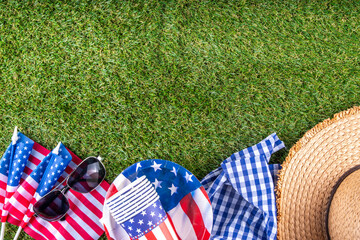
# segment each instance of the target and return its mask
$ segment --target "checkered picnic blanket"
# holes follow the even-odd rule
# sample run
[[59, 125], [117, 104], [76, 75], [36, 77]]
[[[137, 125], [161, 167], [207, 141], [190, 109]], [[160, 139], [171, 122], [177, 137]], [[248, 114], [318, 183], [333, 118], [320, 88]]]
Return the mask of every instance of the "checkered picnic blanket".
[[273, 153], [285, 147], [283, 142], [274, 133], [269, 136], [257, 144], [232, 155], [223, 162], [220, 167], [207, 175], [201, 182], [208, 193], [213, 208], [214, 220], [211, 239], [276, 239], [277, 228], [276, 219], [276, 205], [274, 189], [277, 174], [280, 169], [280, 164], [268, 164], [272, 153]]

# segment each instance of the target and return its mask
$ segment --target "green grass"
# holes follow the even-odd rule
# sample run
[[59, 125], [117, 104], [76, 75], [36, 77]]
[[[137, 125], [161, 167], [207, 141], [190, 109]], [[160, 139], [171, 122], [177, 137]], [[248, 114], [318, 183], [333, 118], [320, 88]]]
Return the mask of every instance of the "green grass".
[[[88, 1], [57, 2], [34, 1], [0, 2], [0, 145], [4, 149], [9, 142], [14, 125], [18, 125], [22, 132], [49, 149], [61, 141], [82, 158], [100, 153], [108, 171], [107, 179], [110, 183], [123, 170], [135, 162], [151, 158], [161, 158], [179, 163], [201, 179], [234, 152], [256, 143], [273, 132], [277, 132], [289, 149], [309, 128], [338, 112], [359, 104], [360, 64], [359, 56], [360, 44], [360, 4], [356, 1], [327, 1], [322, 3], [305, 1], [149, 1]], [[8, 227], [5, 239], [13, 239], [16, 227]], [[286, 150], [274, 157], [271, 162], [282, 162], [286, 155]], [[31, 239], [23, 234], [22, 239]]]

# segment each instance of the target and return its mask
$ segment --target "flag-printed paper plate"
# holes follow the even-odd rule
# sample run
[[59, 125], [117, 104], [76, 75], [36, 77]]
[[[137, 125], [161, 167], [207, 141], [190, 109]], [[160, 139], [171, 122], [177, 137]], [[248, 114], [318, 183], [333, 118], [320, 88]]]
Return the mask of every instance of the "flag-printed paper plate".
[[[198, 239], [204, 240], [209, 239], [212, 227], [213, 219], [213, 215], [210, 201], [206, 192], [196, 177], [190, 172], [181, 166], [175, 163], [169, 161], [157, 159], [152, 159], [139, 162], [131, 166], [122, 172], [114, 181], [107, 192], [106, 200], [118, 192], [140, 177], [145, 176], [153, 185], [160, 198], [160, 201], [179, 239], [186, 239], [193, 240]], [[107, 236], [109, 240], [113, 240], [124, 239], [129, 240], [131, 239], [122, 226], [116, 223], [109, 211], [108, 207], [104, 203], [103, 216], [101, 220], [104, 225]]]

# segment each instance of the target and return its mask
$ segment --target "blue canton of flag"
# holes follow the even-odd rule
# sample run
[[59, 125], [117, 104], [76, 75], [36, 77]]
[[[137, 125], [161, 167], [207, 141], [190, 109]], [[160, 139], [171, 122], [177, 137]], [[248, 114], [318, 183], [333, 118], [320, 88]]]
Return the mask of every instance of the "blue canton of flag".
[[23, 134], [19, 132], [18, 135], [18, 139], [15, 146], [15, 152], [12, 159], [11, 160], [9, 171], [8, 180], [8, 185], [14, 187], [18, 186], [24, 169], [27, 163], [27, 161], [31, 153], [34, 143], [34, 142]]
[[161, 204], [160, 200], [158, 200], [140, 213], [128, 220], [121, 224], [123, 228], [127, 231], [131, 239], [138, 239], [150, 232], [155, 228], [158, 226], [167, 219], [166, 213], [162, 207]]
[[[190, 172], [184, 168], [179, 168], [179, 165], [173, 163], [173, 162], [161, 160], [154, 159], [140, 162], [130, 167], [128, 171], [122, 174], [129, 179], [138, 178], [145, 175], [155, 188], [161, 199], [167, 199], [168, 201], [162, 203], [162, 204], [166, 212], [174, 208], [188, 193], [193, 191], [202, 186], [198, 181], [194, 181], [195, 176]], [[132, 172], [137, 174], [134, 176], [130, 176], [127, 174]], [[182, 187], [186, 185], [186, 188]], [[130, 168], [134, 168], [133, 170]]]
[[46, 169], [39, 185], [37, 192], [41, 197], [43, 196], [51, 190], [72, 159], [71, 155], [67, 150], [65, 146], [61, 143], [60, 142], [60, 146], [58, 154], [52, 152], [46, 157], [49, 157], [49, 161], [47, 164]]
[[[7, 177], [9, 172], [9, 167], [11, 160], [11, 152], [13, 151], [14, 145], [10, 144], [4, 153], [1, 159], [0, 168], [0, 174], [5, 175], [3, 176]], [[7, 182], [7, 179], [4, 181]]]

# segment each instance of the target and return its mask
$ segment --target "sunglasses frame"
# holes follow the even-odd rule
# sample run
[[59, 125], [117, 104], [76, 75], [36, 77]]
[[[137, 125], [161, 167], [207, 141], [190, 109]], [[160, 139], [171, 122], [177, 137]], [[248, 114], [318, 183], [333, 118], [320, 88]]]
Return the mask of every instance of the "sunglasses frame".
[[[103, 163], [102, 164], [102, 159], [99, 155], [98, 157], [92, 156], [90, 156], [80, 162], [76, 167], [65, 179], [37, 201], [35, 202], [34, 206], [39, 201], [44, 198], [48, 195], [54, 192], [58, 191], [62, 194], [63, 194], [65, 198], [69, 204], [68, 199], [65, 195], [67, 191], [71, 189], [77, 192], [81, 193], [83, 193], [71, 188], [68, 184], [68, 180], [72, 174], [76, 171], [81, 164], [88, 160], [93, 158], [98, 160], [98, 161], [102, 166], [103, 167], [105, 172], [104, 176], [98, 185], [86, 193], [89, 193], [96, 189], [105, 179], [106, 175], [106, 169]], [[39, 217], [49, 222], [52, 222], [60, 220], [65, 220], [64, 218], [70, 209], [70, 208], [62, 215], [56, 218], [51, 220], [47, 219], [36, 213], [34, 207], [35, 217]], [[60, 190], [59, 188], [65, 181], [65, 186], [63, 186]]]

